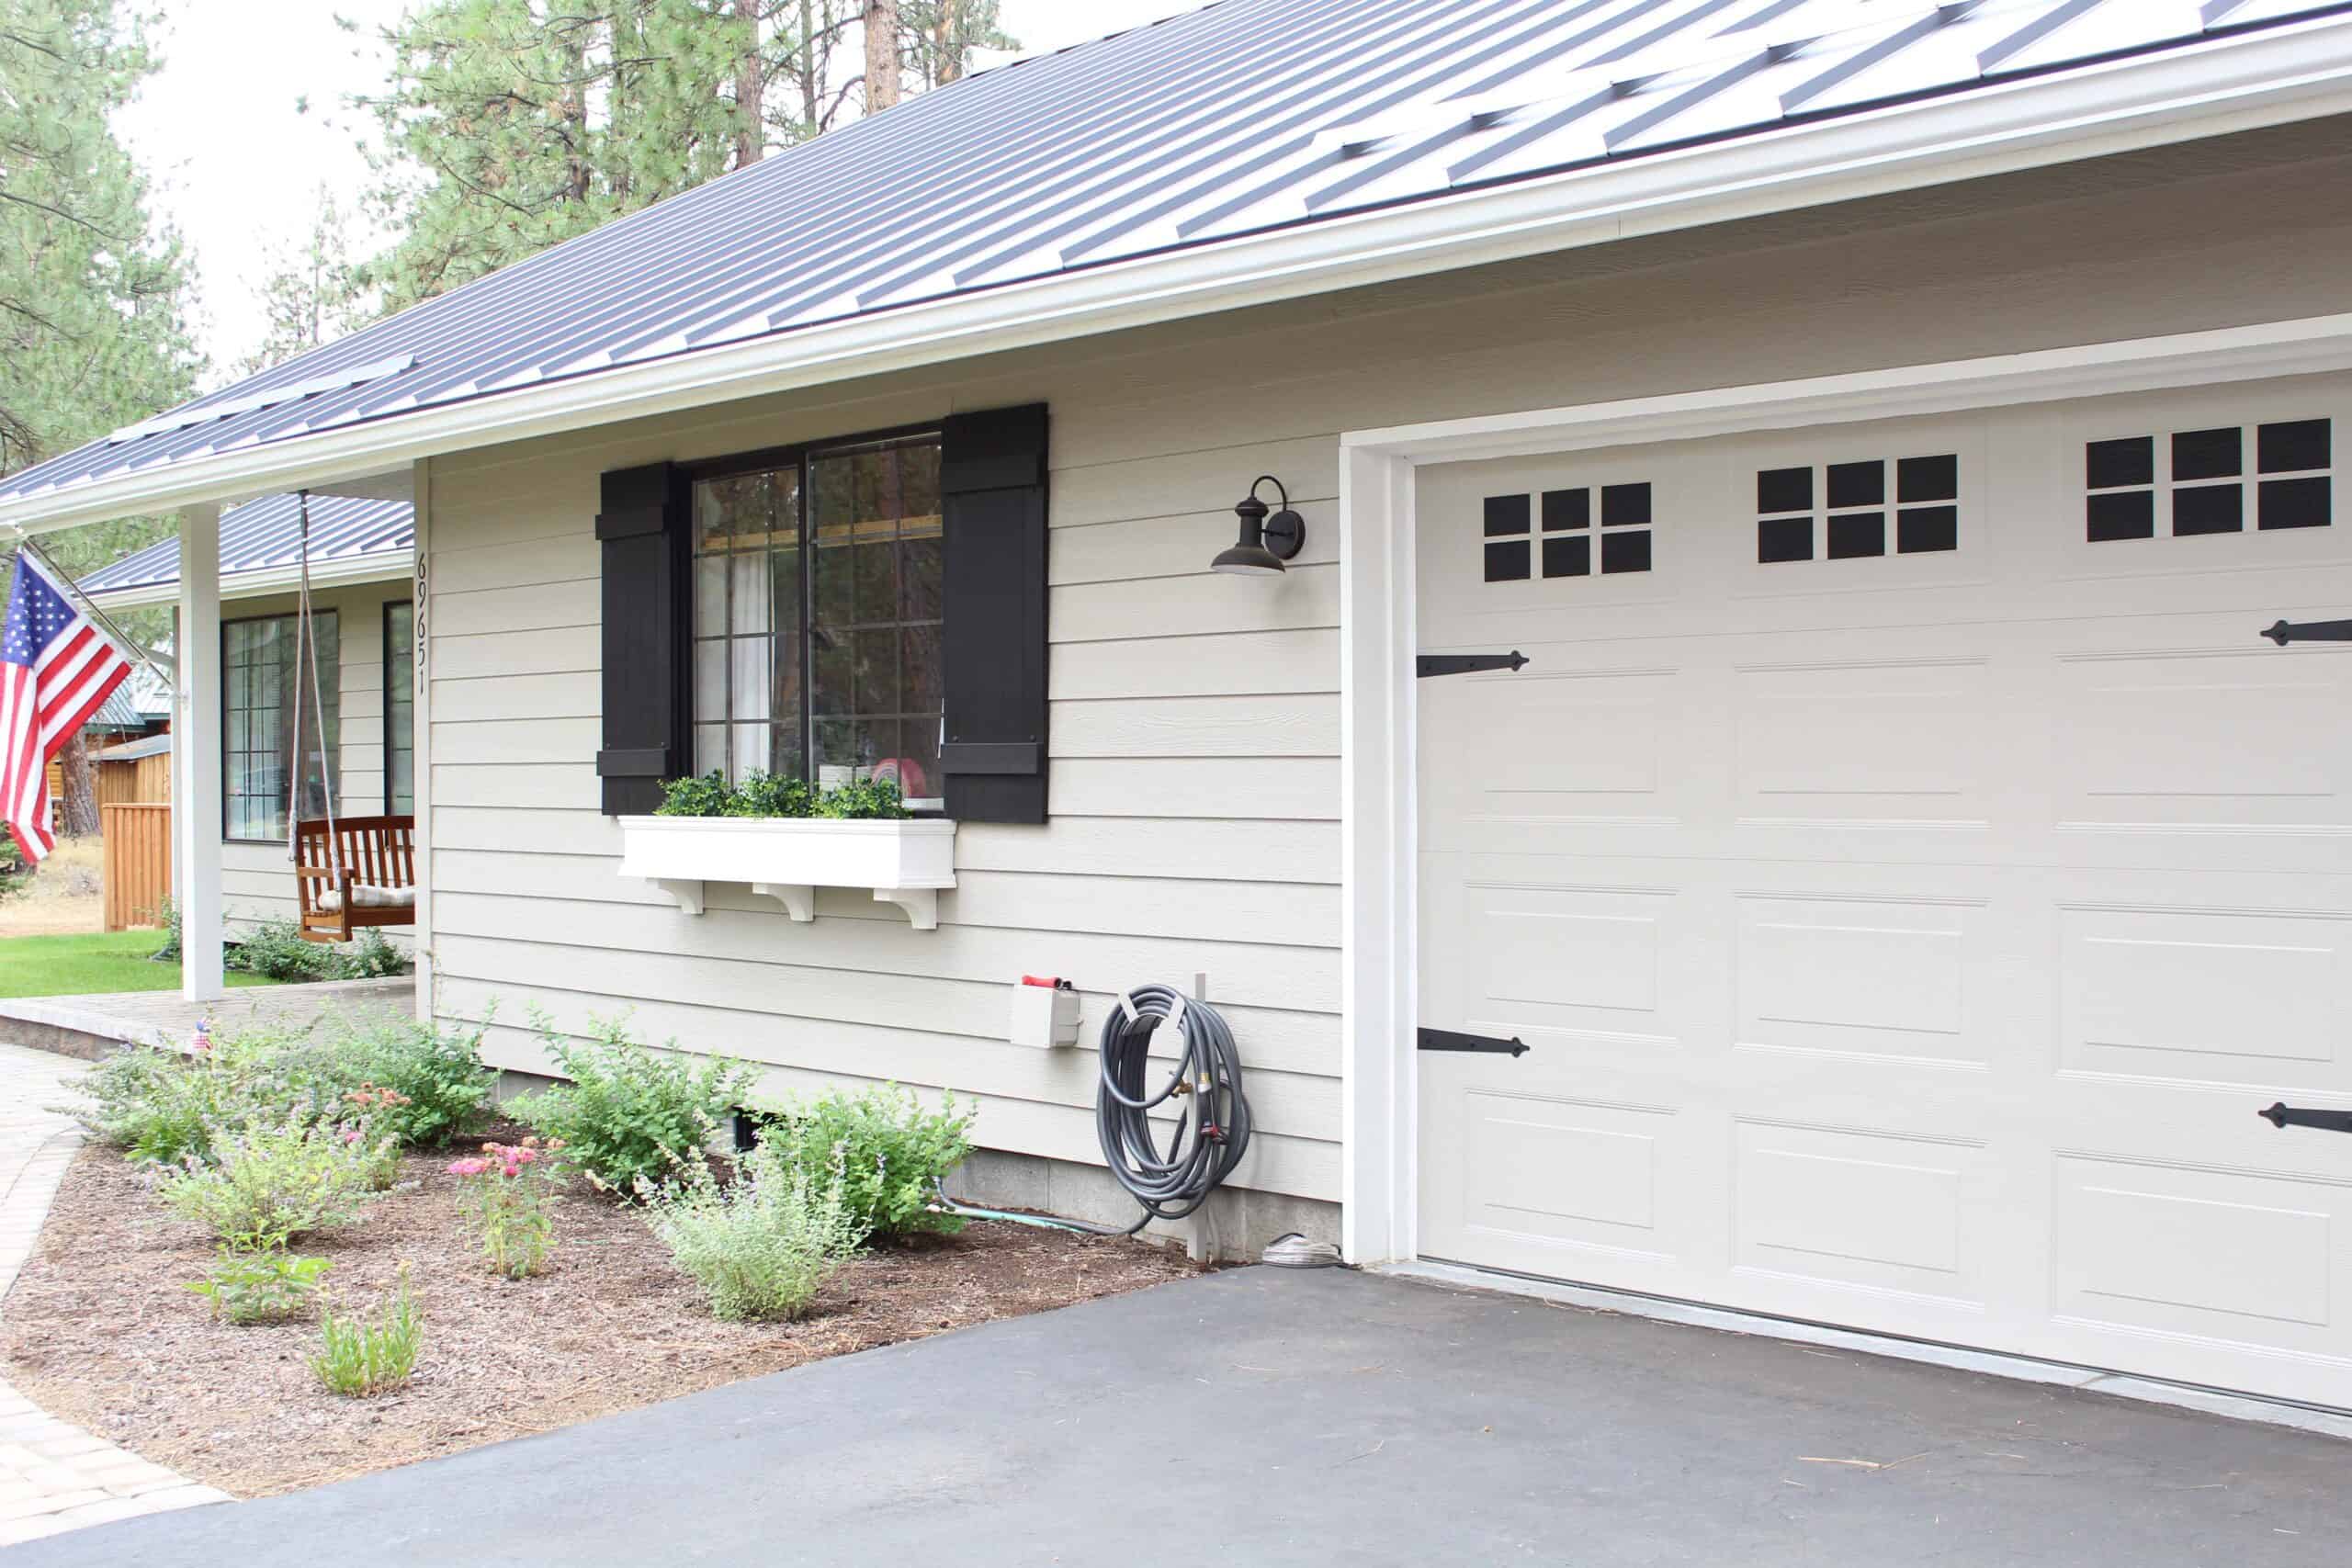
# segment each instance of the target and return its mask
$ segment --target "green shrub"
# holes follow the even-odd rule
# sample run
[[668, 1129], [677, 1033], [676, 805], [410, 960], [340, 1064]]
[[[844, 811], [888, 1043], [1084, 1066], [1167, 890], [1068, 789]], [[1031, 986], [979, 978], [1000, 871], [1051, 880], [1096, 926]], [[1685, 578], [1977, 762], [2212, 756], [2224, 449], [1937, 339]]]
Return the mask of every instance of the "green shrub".
[[[373, 1129], [405, 1147], [442, 1143], [478, 1125], [489, 1111], [497, 1076], [481, 1064], [481, 1029], [444, 1031], [434, 1024], [373, 1010], [329, 1014], [313, 1037], [288, 1048], [288, 1058], [300, 1061], [298, 1074], [328, 1089], [338, 1117], [366, 1113]], [[368, 1090], [391, 1090], [401, 1102], [359, 1106], [353, 1098]]]
[[314, 981], [334, 977], [334, 958], [328, 945], [302, 940], [298, 924], [291, 918], [264, 920], [225, 950], [224, 962], [227, 968], [281, 981]]
[[69, 1086], [80, 1100], [55, 1108], [75, 1119], [95, 1139], [124, 1150], [128, 1157], [172, 1165], [209, 1161], [216, 1137], [263, 1121], [281, 1120], [300, 1105], [315, 1115], [324, 1105], [274, 1068], [273, 1058], [283, 1039], [272, 1031], [255, 1031], [244, 1035], [214, 1040], [209, 1047], [187, 1055], [138, 1045], [110, 1055]]
[[897, 783], [888, 778], [862, 780], [820, 790], [798, 779], [754, 772], [732, 786], [715, 770], [704, 775], [668, 781], [662, 785], [664, 797], [655, 815], [696, 818], [741, 818], [896, 819], [910, 817]]
[[847, 1207], [864, 1233], [896, 1237], [924, 1232], [953, 1233], [962, 1228], [962, 1218], [932, 1208], [936, 1185], [970, 1154], [969, 1132], [976, 1111], [945, 1094], [937, 1111], [925, 1111], [912, 1091], [893, 1083], [852, 1095], [836, 1090], [812, 1100], [788, 1103], [766, 1112], [762, 1144], [774, 1145], [804, 1172], [840, 1170]]
[[[225, 951], [224, 963], [228, 968], [281, 981], [297, 982], [390, 977], [406, 971], [409, 960], [371, 927], [363, 929], [356, 942], [344, 945], [305, 941], [296, 921], [290, 919], [263, 920]], [[169, 950], [177, 956], [176, 926]]]
[[846, 1205], [840, 1171], [823, 1178], [793, 1160], [780, 1148], [763, 1141], [745, 1156], [732, 1157], [732, 1180], [721, 1185], [706, 1160], [687, 1161], [681, 1175], [649, 1200], [650, 1224], [677, 1263], [703, 1287], [714, 1315], [723, 1320], [789, 1320], [800, 1317], [818, 1291], [858, 1249], [865, 1232]]
[[894, 779], [880, 778], [854, 781], [822, 792], [817, 798], [813, 814], [820, 818], [860, 819], [901, 819], [910, 815], [904, 805], [899, 786]]
[[336, 978], [368, 979], [391, 977], [405, 973], [409, 960], [374, 928], [363, 928], [358, 937], [345, 948], [329, 949], [335, 956]]
[[729, 815], [733, 795], [722, 773], [715, 770], [706, 774], [666, 781], [662, 784], [663, 802], [656, 808], [655, 815], [694, 818], [712, 818]]
[[806, 818], [815, 814], [816, 794], [805, 780], [755, 771], [745, 777], [726, 800], [725, 815], [752, 818]]
[[73, 1085], [81, 1100], [58, 1109], [75, 1117], [93, 1137], [124, 1150], [130, 1157], [173, 1165], [209, 1162], [219, 1135], [295, 1118], [312, 1122], [367, 1123], [371, 1145], [388, 1139], [399, 1147], [442, 1142], [479, 1123], [489, 1109], [495, 1076], [479, 1062], [481, 1032], [448, 1031], [385, 1012], [329, 1012], [311, 1033], [260, 1024], [210, 1037], [209, 1048], [186, 1054], [139, 1047], [108, 1057]]
[[593, 1020], [594, 1037], [584, 1042], [569, 1041], [541, 1018], [537, 1023], [552, 1062], [570, 1081], [518, 1099], [508, 1106], [510, 1112], [544, 1137], [561, 1141], [567, 1161], [600, 1190], [626, 1198], [659, 1185], [679, 1162], [708, 1145], [719, 1123], [743, 1099], [754, 1074], [750, 1066], [725, 1057], [679, 1055], [674, 1044], [658, 1053], [634, 1041], [619, 1021]]
[[186, 1288], [209, 1299], [214, 1318], [239, 1325], [282, 1321], [307, 1314], [323, 1276], [333, 1266], [324, 1258], [298, 1257], [277, 1248], [260, 1251], [240, 1250], [224, 1246], [220, 1248], [216, 1263], [204, 1279], [187, 1283]]
[[260, 1126], [216, 1136], [209, 1165], [190, 1161], [158, 1185], [158, 1196], [175, 1213], [210, 1230], [219, 1241], [233, 1248], [255, 1251], [282, 1247], [297, 1237], [356, 1222], [372, 1192], [383, 1149], [356, 1130], [297, 1117], [274, 1126]]
[[161, 898], [157, 912], [165, 932], [164, 943], [149, 956], [152, 962], [178, 964], [182, 956], [183, 923], [182, 912], [175, 900], [167, 894]]
[[329, 1309], [322, 1318], [321, 1348], [310, 1360], [314, 1373], [328, 1392], [349, 1397], [366, 1397], [401, 1386], [412, 1376], [421, 1345], [423, 1323], [411, 1289], [409, 1266], [401, 1264], [393, 1293], [379, 1304], [373, 1318], [346, 1318]]

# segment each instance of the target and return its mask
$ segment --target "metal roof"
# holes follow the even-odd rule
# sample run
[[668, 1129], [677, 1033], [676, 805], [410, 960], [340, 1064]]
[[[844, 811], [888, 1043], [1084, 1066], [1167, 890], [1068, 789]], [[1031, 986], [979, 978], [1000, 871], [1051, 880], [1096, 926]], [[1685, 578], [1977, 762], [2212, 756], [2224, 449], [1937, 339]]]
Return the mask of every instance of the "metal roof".
[[168, 731], [105, 749], [96, 752], [94, 759], [98, 761], [128, 762], [156, 755], [168, 754], [172, 749], [172, 737]]
[[176, 411], [0, 481], [0, 501], [37, 496], [196, 457], [305, 435], [1151, 254], [1980, 86], [2352, 8], [2346, 0], [1225, 0], [1150, 27], [969, 77], [628, 217]]
[[[354, 581], [368, 562], [379, 560], [385, 579], [409, 575], [414, 540], [413, 512], [408, 502], [313, 495], [311, 499], [311, 561], [313, 571], [334, 565], [342, 581]], [[224, 510], [220, 524], [220, 570], [224, 590], [233, 590], [238, 575], [295, 568], [301, 558], [299, 497], [281, 493]], [[178, 583], [180, 542], [175, 536], [76, 580], [83, 590], [100, 596]]]
[[129, 682], [125, 681], [110, 693], [85, 722], [85, 728], [132, 731], [145, 729], [152, 720], [152, 716], [142, 712], [135, 702]]

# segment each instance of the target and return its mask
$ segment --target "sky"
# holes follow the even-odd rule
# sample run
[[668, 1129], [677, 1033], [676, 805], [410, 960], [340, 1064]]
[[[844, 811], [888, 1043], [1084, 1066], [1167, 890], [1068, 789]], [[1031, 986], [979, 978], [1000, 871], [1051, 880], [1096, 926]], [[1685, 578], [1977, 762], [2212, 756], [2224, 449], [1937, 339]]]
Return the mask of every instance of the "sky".
[[[413, 0], [162, 0], [163, 24], [154, 41], [165, 63], [119, 119], [118, 128], [155, 184], [155, 205], [188, 243], [198, 265], [199, 344], [214, 364], [209, 385], [259, 341], [264, 322], [255, 297], [263, 281], [304, 243], [322, 186], [335, 192], [346, 214], [371, 178], [361, 143], [371, 125], [346, 99], [381, 86], [383, 60], [374, 37]], [[1047, 51], [1195, 8], [1203, 0], [1001, 0], [1002, 26], [1030, 53]], [[356, 232], [352, 249], [365, 254], [379, 237]], [[359, 24], [356, 33], [336, 26], [338, 14]]]

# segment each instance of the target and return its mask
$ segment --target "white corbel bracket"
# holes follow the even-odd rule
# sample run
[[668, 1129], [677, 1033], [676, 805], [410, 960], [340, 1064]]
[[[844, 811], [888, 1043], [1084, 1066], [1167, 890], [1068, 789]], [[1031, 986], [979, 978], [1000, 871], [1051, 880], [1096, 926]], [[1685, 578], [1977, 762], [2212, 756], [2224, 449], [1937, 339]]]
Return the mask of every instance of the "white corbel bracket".
[[800, 924], [814, 920], [814, 886], [807, 885], [759, 882], [750, 885], [755, 894], [775, 898], [783, 903], [791, 919]]

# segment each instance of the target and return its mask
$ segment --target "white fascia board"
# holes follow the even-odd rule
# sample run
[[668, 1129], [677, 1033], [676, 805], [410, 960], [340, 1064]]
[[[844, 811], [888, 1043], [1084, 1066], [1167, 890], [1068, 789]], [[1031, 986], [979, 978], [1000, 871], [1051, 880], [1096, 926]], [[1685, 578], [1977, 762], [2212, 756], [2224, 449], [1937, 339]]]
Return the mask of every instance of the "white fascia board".
[[970, 293], [268, 444], [251, 444], [0, 503], [0, 525], [37, 533], [179, 505], [332, 481], [436, 455], [1342, 289], [1682, 229], [2352, 112], [2352, 18], [2333, 17], [1917, 100], [1534, 179], [1520, 180]]
[[[372, 582], [410, 581], [413, 575], [413, 553], [406, 551], [375, 552], [348, 558], [312, 563], [309, 581], [313, 591]], [[301, 584], [300, 566], [286, 566], [224, 575], [220, 580], [219, 596], [223, 602], [296, 592]], [[88, 597], [100, 607], [110, 610], [176, 604], [179, 584], [174, 580], [108, 591], [89, 592]]]

